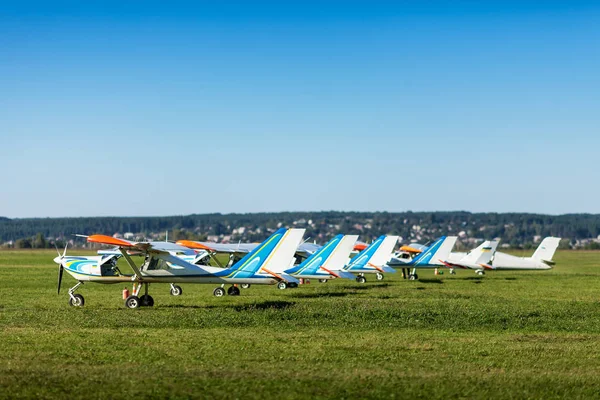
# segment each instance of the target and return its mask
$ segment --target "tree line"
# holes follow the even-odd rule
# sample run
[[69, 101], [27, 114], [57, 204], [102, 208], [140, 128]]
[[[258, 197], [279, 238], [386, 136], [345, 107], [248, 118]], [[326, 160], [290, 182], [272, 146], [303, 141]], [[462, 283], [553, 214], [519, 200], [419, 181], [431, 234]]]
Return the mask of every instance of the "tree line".
[[[359, 234], [364, 242], [383, 234], [399, 234], [405, 241], [414, 240], [426, 242], [442, 235], [460, 235], [470, 238], [498, 238], [514, 247], [532, 246], [535, 237], [558, 236], [572, 241], [600, 237], [600, 214], [581, 214], [551, 215], [520, 213], [473, 213], [460, 211], [454, 212], [403, 212], [399, 213], [377, 212], [349, 212], [325, 211], [320, 212], [293, 212], [238, 214], [196, 214], [184, 216], [154, 217], [109, 217], [0, 219], [0, 238], [2, 242], [23, 240], [19, 244], [32, 247], [49, 246], [45, 239], [68, 239], [74, 234], [88, 234], [101, 233], [110, 235], [127, 232], [139, 233], [148, 237], [159, 232], [172, 231], [170, 239], [187, 238], [203, 239], [209, 236], [230, 235], [232, 240], [260, 241], [266, 237], [267, 233], [281, 226], [307, 228], [306, 236], [322, 242], [338, 233]], [[245, 232], [232, 234], [234, 230], [243, 226]]]

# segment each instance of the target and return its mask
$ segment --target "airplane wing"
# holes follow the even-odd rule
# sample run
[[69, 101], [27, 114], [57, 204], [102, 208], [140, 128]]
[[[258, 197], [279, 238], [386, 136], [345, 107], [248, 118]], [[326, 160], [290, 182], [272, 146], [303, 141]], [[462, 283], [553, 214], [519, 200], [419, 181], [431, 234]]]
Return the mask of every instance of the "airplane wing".
[[96, 243], [117, 246], [119, 249], [136, 250], [146, 253], [149, 252], [161, 252], [162, 250], [153, 247], [150, 242], [133, 242], [105, 235], [96, 234], [94, 235], [87, 236], [87, 241], [91, 243]]
[[[227, 244], [223, 243], [203, 242], [184, 240], [179, 240], [175, 244], [198, 250], [205, 250], [218, 253], [235, 254], [242, 256], [247, 254], [254, 250], [259, 244], [255, 243], [231, 243]], [[297, 255], [305, 259], [323, 246], [311, 243], [302, 243], [296, 251], [296, 255]]]

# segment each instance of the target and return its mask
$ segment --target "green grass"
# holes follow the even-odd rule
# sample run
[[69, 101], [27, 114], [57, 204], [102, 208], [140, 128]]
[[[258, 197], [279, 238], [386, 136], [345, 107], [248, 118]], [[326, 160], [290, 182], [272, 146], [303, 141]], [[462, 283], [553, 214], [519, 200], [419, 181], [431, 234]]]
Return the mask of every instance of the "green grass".
[[458, 275], [435, 277], [432, 271], [419, 272], [421, 282], [404, 281], [399, 274], [387, 275], [384, 282], [360, 285], [351, 281], [312, 283], [293, 290], [280, 291], [273, 287], [254, 286], [237, 297], [213, 298], [213, 285], [183, 285], [183, 297], [171, 297], [167, 285], [153, 285], [150, 289], [157, 305], [151, 309], [126, 310], [121, 299], [122, 285], [86, 284], [77, 291], [87, 299], [84, 309], [69, 308], [66, 290], [76, 282], [65, 274], [61, 296], [56, 295], [57, 268], [52, 261], [55, 251], [2, 251], [0, 259], [0, 398], [130, 398], [134, 396], [185, 398], [509, 398], [596, 398], [600, 396], [600, 252], [563, 252], [556, 255], [557, 265], [552, 271], [518, 272], [491, 272], [481, 279], [471, 271], [458, 271]]

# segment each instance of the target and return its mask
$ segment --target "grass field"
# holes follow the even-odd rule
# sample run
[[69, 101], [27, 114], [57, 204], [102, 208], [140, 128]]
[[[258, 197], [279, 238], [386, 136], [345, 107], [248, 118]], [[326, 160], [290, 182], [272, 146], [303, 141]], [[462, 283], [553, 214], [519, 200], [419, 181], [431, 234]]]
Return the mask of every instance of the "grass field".
[[253, 286], [238, 297], [213, 298], [213, 285], [183, 285], [183, 297], [170, 297], [167, 285], [154, 285], [149, 289], [156, 302], [155, 308], [125, 309], [121, 297], [122, 285], [86, 284], [77, 291], [85, 296], [86, 306], [82, 309], [68, 307], [66, 289], [76, 283], [66, 273], [60, 297], [56, 293], [57, 267], [52, 261], [55, 251], [1, 251], [0, 262], [0, 398], [123, 398], [142, 397], [201, 398], [536, 398], [599, 398], [600, 390], [600, 252], [563, 252], [556, 255], [557, 266], [551, 271], [527, 272], [491, 272], [481, 279], [471, 271], [458, 271], [458, 275], [434, 277], [433, 271], [422, 271], [418, 282], [402, 280], [400, 274], [386, 275], [386, 281], [361, 285], [352, 281], [316, 283], [282, 291], [272, 287]]

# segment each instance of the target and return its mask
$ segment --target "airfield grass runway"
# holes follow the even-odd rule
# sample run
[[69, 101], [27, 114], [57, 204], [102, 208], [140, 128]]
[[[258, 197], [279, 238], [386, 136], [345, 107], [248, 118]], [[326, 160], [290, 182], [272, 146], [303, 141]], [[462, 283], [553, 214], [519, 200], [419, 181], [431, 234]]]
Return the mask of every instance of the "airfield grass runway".
[[600, 397], [600, 252], [559, 252], [556, 256], [557, 266], [551, 271], [529, 272], [490, 272], [481, 279], [471, 271], [458, 271], [457, 275], [434, 276], [432, 271], [422, 271], [418, 282], [402, 280], [399, 273], [387, 275], [385, 281], [361, 285], [352, 281], [317, 283], [283, 291], [270, 287], [253, 286], [238, 297], [213, 298], [213, 285], [183, 285], [183, 297], [170, 297], [167, 284], [150, 286], [156, 307], [133, 310], [125, 309], [120, 295], [124, 285], [85, 284], [78, 292], [85, 296], [86, 304], [82, 310], [67, 305], [67, 290], [75, 281], [65, 273], [61, 295], [56, 294], [57, 267], [52, 261], [55, 251], [1, 251], [0, 262], [0, 398], [326, 398], [579, 398]]

